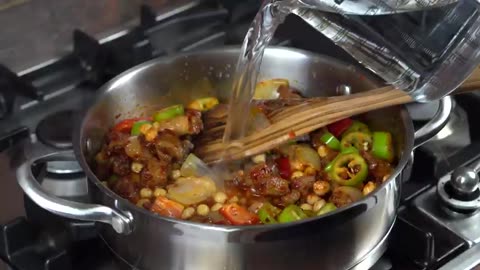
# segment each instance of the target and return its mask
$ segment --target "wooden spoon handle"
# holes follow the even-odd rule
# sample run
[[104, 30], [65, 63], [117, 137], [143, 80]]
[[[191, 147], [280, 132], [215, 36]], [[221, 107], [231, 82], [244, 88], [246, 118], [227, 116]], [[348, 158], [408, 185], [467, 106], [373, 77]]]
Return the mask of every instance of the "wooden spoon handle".
[[[225, 148], [228, 148], [228, 158], [234, 160], [261, 153], [288, 141], [293, 137], [305, 135], [317, 129], [342, 119], [363, 113], [392, 106], [413, 102], [413, 100], [406, 92], [396, 89], [392, 86], [387, 86], [378, 89], [367, 91], [346, 96], [337, 96], [325, 98], [314, 98], [285, 101], [265, 101], [268, 102], [281, 102], [279, 106], [269, 113], [269, 117], [272, 123], [269, 127], [259, 131], [229, 145], [224, 145], [220, 139], [205, 142], [198, 150], [197, 154], [201, 156], [207, 163], [218, 161], [223, 155]], [[477, 68], [472, 74], [453, 94], [465, 93], [480, 89], [480, 69]], [[289, 102], [286, 108], [282, 102]], [[217, 132], [221, 132], [222, 127], [218, 127]]]

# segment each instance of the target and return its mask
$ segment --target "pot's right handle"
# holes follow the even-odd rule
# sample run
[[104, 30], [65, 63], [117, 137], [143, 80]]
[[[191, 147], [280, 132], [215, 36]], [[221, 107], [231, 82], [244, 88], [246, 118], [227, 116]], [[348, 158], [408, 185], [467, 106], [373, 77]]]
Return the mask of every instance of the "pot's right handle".
[[435, 136], [443, 129], [448, 122], [451, 113], [453, 108], [453, 104], [452, 97], [446, 96], [440, 100], [438, 110], [432, 119], [426, 124], [421, 128], [414, 133], [414, 149], [415, 149], [422, 145]]
[[17, 181], [27, 196], [39, 206], [57, 215], [65, 217], [79, 220], [101, 222], [110, 224], [117, 233], [124, 234], [128, 234], [132, 231], [133, 225], [133, 219], [129, 213], [124, 213], [106, 206], [82, 203], [62, 199], [52, 195], [44, 191], [32, 172], [32, 165], [37, 162], [58, 161], [74, 161], [76, 160], [72, 150], [67, 151], [53, 152], [48, 148], [36, 144], [26, 148], [31, 149], [30, 157], [25, 158], [16, 170]]

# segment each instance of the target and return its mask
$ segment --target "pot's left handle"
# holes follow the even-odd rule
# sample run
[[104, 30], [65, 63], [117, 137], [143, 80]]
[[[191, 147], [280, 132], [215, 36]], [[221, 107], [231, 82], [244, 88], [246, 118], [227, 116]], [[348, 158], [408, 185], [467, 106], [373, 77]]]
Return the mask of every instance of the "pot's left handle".
[[21, 164], [17, 167], [16, 171], [17, 181], [27, 196], [39, 206], [55, 214], [68, 218], [87, 221], [103, 222], [111, 225], [116, 232], [120, 234], [129, 234], [133, 228], [133, 219], [130, 213], [121, 212], [106, 206], [94, 204], [81, 203], [67, 200], [51, 195], [44, 191], [34, 175], [32, 171], [32, 165], [37, 162], [60, 161], [76, 161], [75, 157], [72, 150], [67, 151], [53, 152], [49, 149], [45, 147], [36, 145], [32, 145], [30, 157], [24, 159]]

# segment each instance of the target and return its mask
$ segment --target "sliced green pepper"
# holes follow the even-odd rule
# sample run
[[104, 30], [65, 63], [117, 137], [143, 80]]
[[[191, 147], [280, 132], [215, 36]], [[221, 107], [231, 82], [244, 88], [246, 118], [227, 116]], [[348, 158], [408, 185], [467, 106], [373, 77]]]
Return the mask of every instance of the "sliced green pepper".
[[184, 113], [184, 106], [182, 105], [174, 105], [163, 109], [159, 111], [154, 114], [153, 119], [158, 122], [160, 122], [166, 120], [171, 119], [177, 116], [185, 114]]
[[277, 220], [275, 218], [281, 211], [280, 209], [274, 206], [267, 202], [268, 203], [263, 204], [263, 206], [259, 209], [258, 214], [259, 217], [263, 224], [272, 224], [277, 223]]
[[327, 213], [331, 212], [337, 209], [337, 208], [334, 203], [328, 202], [330, 203], [327, 203], [318, 211], [317, 216], [323, 215]]
[[320, 140], [324, 143], [330, 148], [334, 150], [339, 150], [340, 148], [340, 142], [334, 135], [329, 132], [325, 132], [321, 137]]
[[343, 137], [341, 141], [341, 148], [342, 150], [353, 146], [359, 150], [363, 150], [368, 151], [371, 146], [372, 142], [372, 136], [369, 134], [361, 132], [351, 132], [351, 133]]
[[372, 154], [376, 157], [387, 161], [390, 162], [392, 161], [394, 157], [394, 153], [392, 139], [392, 135], [388, 132], [374, 132], [372, 138], [373, 136]]
[[281, 213], [278, 216], [278, 220], [280, 223], [284, 223], [296, 221], [304, 219], [308, 217], [299, 206], [295, 205], [292, 204], [283, 209]]
[[356, 153], [341, 154], [335, 161], [332, 168], [329, 172], [330, 178], [336, 182], [341, 185], [351, 186], [355, 186], [362, 182], [367, 178], [368, 172], [368, 166], [366, 162], [363, 157]]
[[342, 138], [349, 134], [349, 133], [356, 132], [360, 132], [364, 133], [369, 134], [371, 133], [369, 127], [365, 124], [357, 120], [354, 120], [351, 126], [343, 133]]
[[131, 130], [131, 134], [132, 136], [136, 136], [140, 134], [141, 132], [140, 133], [141, 126], [143, 126], [145, 124], [149, 124], [152, 122], [148, 121], [139, 121], [134, 123]]
[[340, 154], [336, 156], [334, 160], [333, 160], [326, 166], [324, 170], [327, 172], [331, 171], [331, 170], [333, 167], [333, 165], [337, 159], [337, 158], [343, 154], [355, 153], [359, 153], [358, 149], [352, 146], [353, 147], [348, 147], [342, 150]]

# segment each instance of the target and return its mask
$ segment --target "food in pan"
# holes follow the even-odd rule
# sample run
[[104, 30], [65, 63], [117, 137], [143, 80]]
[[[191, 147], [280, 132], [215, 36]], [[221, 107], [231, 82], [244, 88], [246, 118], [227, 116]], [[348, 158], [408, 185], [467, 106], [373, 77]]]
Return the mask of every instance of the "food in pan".
[[[163, 108], [149, 117], [124, 119], [111, 128], [106, 136], [104, 146], [95, 158], [95, 173], [114, 192], [138, 206], [162, 216], [210, 224], [237, 225], [274, 224], [292, 222], [323, 215], [355, 202], [372, 192], [389, 178], [395, 165], [394, 143], [391, 133], [381, 130], [372, 130], [368, 124], [358, 119], [344, 119], [267, 152], [242, 161], [226, 173], [218, 173], [193, 154], [195, 136], [201, 133], [204, 127], [204, 115], [224, 108], [225, 104], [221, 104], [216, 97], [207, 97], [192, 101], [185, 106], [180, 104]], [[258, 83], [255, 96], [260, 99], [300, 97], [297, 91], [289, 87], [288, 81], [277, 79]], [[263, 121], [252, 121], [258, 125], [264, 125], [267, 118], [263, 115]]]

